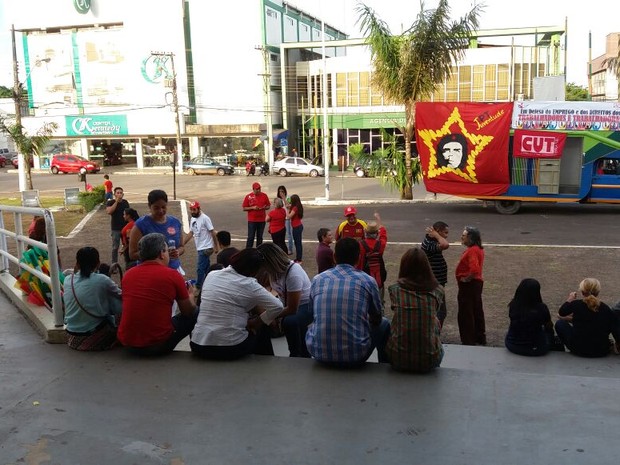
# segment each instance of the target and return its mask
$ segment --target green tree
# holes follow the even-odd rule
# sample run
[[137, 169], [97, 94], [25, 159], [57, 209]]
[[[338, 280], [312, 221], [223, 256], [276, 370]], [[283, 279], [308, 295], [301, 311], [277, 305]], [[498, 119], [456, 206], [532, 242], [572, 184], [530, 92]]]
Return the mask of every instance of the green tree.
[[33, 135], [29, 135], [21, 124], [7, 123], [6, 118], [0, 118], [0, 131], [7, 133], [14, 142], [19, 152], [23, 154], [26, 177], [26, 188], [32, 190], [33, 188], [30, 163], [34, 156], [41, 156], [52, 135], [58, 126], [55, 122], [47, 123], [42, 127]]
[[587, 89], [574, 83], [567, 83], [566, 86], [566, 94], [565, 99], [568, 101], [590, 101], [591, 97]]
[[358, 3], [357, 10], [359, 15], [358, 22], [370, 48], [373, 67], [373, 82], [382, 92], [386, 100], [404, 105], [406, 118], [405, 127], [400, 128], [405, 140], [405, 178], [402, 183], [401, 198], [412, 199], [412, 184], [418, 180], [413, 177], [411, 143], [414, 138], [416, 103], [422, 100], [428, 100], [439, 86], [446, 81], [450, 74], [453, 64], [460, 60], [469, 46], [472, 33], [478, 26], [478, 17], [483, 5], [477, 5], [457, 21], [450, 20], [450, 8], [447, 0], [440, 0], [436, 9], [425, 9], [424, 2], [420, 3], [420, 11], [414, 23], [405, 31], [399, 35], [393, 35], [385, 22], [378, 17], [374, 11], [363, 3]]
[[13, 96], [13, 90], [14, 89], [3, 86], [0, 86], [0, 98], [12, 98]]
[[409, 183], [409, 179], [417, 180], [421, 175], [421, 168], [418, 158], [411, 160], [411, 166], [412, 176], [408, 177], [406, 172], [407, 168], [403, 151], [402, 140], [395, 134], [391, 134], [383, 129], [381, 130], [384, 142], [383, 147], [370, 153], [366, 152], [364, 144], [352, 144], [349, 148], [349, 153], [354, 160], [360, 165], [366, 168], [369, 173], [374, 176], [379, 177], [383, 186], [386, 186], [392, 190], [396, 189], [402, 193]]

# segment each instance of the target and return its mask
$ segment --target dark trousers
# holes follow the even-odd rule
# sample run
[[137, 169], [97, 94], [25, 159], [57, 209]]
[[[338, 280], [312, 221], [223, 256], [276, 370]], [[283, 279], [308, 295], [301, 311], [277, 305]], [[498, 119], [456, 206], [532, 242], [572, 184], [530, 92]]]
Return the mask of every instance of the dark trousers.
[[204, 358], [218, 360], [234, 360], [251, 354], [264, 355], [274, 355], [271, 339], [268, 326], [262, 325], [257, 334], [250, 332], [245, 340], [239, 344], [232, 346], [202, 346], [190, 341], [190, 347], [193, 353]]
[[526, 345], [524, 344], [517, 344], [509, 340], [507, 335], [505, 339], [505, 346], [509, 351], [518, 355], [529, 356], [541, 356], [547, 354], [551, 347], [551, 343], [553, 340], [553, 333], [550, 334], [541, 329], [536, 338], [533, 344]]
[[156, 345], [144, 347], [127, 347], [128, 350], [133, 353], [139, 355], [153, 356], [166, 355], [174, 351], [175, 348], [181, 340], [190, 335], [196, 323], [198, 312], [196, 311], [193, 316], [190, 317], [179, 314], [172, 317], [172, 323], [174, 327], [174, 331], [168, 340]]
[[458, 324], [461, 341], [463, 345], [486, 345], [486, 336], [485, 321], [482, 298], [483, 282], [479, 280], [473, 280], [469, 282], [458, 282]]
[[288, 249], [286, 243], [286, 230], [285, 228], [281, 230], [274, 233], [271, 233], [272, 241], [274, 244], [281, 248], [284, 252], [288, 254]]
[[256, 236], [256, 247], [262, 244], [263, 240], [263, 235], [265, 227], [265, 222], [248, 222], [248, 235], [246, 243], [246, 248], [252, 248], [254, 243], [254, 239]]

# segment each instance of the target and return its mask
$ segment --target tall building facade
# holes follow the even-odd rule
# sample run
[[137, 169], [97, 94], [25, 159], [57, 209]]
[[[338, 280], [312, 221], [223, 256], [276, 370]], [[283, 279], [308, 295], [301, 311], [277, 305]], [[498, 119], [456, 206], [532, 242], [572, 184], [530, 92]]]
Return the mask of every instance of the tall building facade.
[[[173, 0], [155, 2], [144, 0], [23, 0], [11, 3], [7, 10], [10, 23], [15, 25], [21, 79], [28, 92], [28, 114], [21, 119], [27, 130], [34, 131], [48, 121], [58, 124], [52, 151], [68, 151], [93, 159], [103, 158], [107, 154], [121, 155], [125, 163], [134, 163], [140, 168], [160, 164], [169, 165], [171, 158], [180, 152], [186, 157], [246, 148], [261, 136], [271, 153], [273, 139], [277, 142], [283, 138], [280, 104], [279, 63], [280, 42], [291, 40], [299, 42], [321, 39], [321, 22], [312, 15], [281, 0], [229, 0], [225, 1]], [[342, 39], [345, 34], [326, 24], [325, 40]], [[314, 49], [300, 49], [297, 59], [314, 59], [319, 56]], [[178, 105], [178, 124], [175, 116], [174, 102]], [[333, 55], [343, 52], [331, 49]]]
[[590, 86], [590, 92], [593, 101], [618, 101], [619, 94], [618, 93], [619, 82], [618, 77], [613, 71], [605, 62], [606, 59], [618, 57], [619, 47], [620, 33], [611, 33], [606, 36], [605, 49], [605, 53], [593, 59], [588, 65], [588, 71]]

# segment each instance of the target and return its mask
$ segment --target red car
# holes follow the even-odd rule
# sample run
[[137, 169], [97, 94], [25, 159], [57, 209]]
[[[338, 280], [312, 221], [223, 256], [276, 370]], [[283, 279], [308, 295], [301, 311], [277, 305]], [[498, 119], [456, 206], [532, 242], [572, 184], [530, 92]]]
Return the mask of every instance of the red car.
[[89, 173], [96, 173], [100, 171], [100, 166], [94, 162], [73, 154], [57, 154], [52, 157], [50, 169], [53, 174], [58, 174], [59, 172], [68, 173], [79, 173], [83, 168]]
[[[18, 169], [18, 156], [16, 155], [11, 158], [11, 164], [13, 165], [14, 169]], [[32, 168], [34, 165], [33, 159], [31, 157], [30, 162], [30, 167]]]

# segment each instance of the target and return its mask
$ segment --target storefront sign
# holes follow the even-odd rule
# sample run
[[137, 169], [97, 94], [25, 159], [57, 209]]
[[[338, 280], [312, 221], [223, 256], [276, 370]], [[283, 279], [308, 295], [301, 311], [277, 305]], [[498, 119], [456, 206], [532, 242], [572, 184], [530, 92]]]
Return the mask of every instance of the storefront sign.
[[620, 130], [620, 102], [547, 102], [528, 101], [526, 102], [515, 102], [513, 112], [512, 129], [544, 129], [555, 130], [559, 129], [574, 130], [586, 130], [595, 131], [606, 130], [615, 131]]
[[86, 115], [78, 117], [68, 116], [64, 117], [68, 136], [107, 136], [128, 135], [127, 119], [125, 115]]
[[515, 130], [514, 134], [513, 151], [513, 155], [517, 157], [536, 158], [560, 158], [562, 154], [566, 139], [566, 133], [542, 131], [537, 131]]
[[90, 11], [91, 5], [91, 0], [73, 0], [73, 4], [76, 11], [81, 14], [86, 14]]

